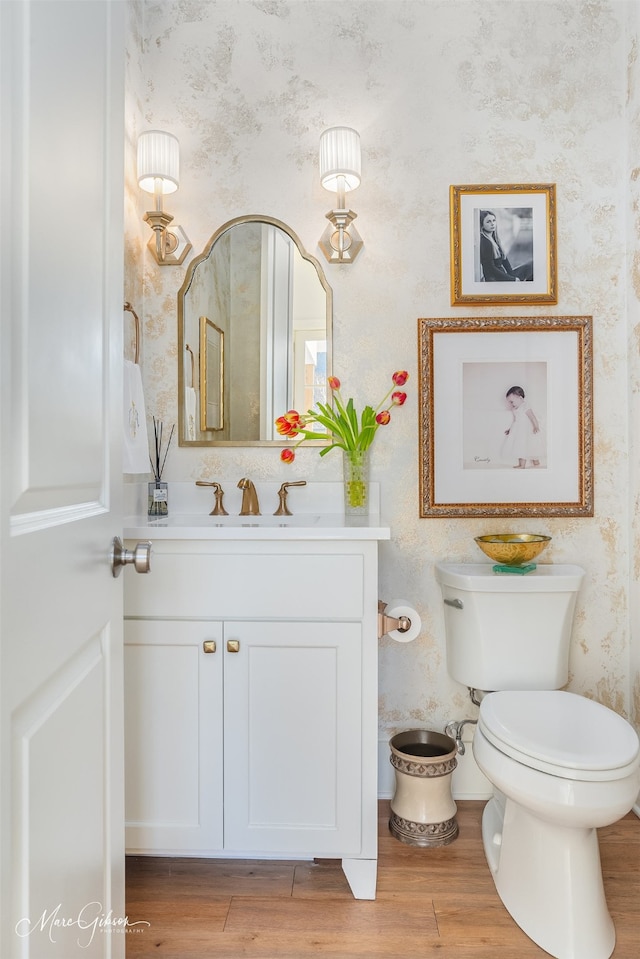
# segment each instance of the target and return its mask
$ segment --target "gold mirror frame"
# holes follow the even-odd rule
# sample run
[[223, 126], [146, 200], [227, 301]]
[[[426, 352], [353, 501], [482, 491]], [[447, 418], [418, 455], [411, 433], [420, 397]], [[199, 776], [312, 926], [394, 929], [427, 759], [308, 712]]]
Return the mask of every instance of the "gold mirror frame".
[[[184, 281], [178, 292], [177, 298], [178, 328], [178, 441], [180, 446], [193, 447], [225, 446], [230, 447], [244, 447], [263, 446], [280, 447], [287, 444], [286, 439], [254, 440], [189, 439], [186, 434], [185, 373], [185, 351], [192, 353], [191, 345], [185, 342], [185, 297], [191, 285], [197, 267], [209, 257], [216, 242], [233, 227], [247, 223], [267, 224], [279, 228], [291, 239], [303, 259], [313, 266], [324, 291], [326, 299], [327, 376], [331, 375], [332, 359], [332, 327], [333, 309], [332, 290], [327, 281], [321, 265], [318, 260], [307, 252], [296, 233], [282, 221], [268, 216], [260, 215], [248, 215], [235, 218], [222, 225], [212, 236], [201, 253], [190, 262], [186, 272]], [[197, 364], [191, 363], [202, 377], [202, 365], [199, 357]], [[311, 441], [310, 445], [324, 445], [322, 441]], [[196, 413], [200, 421], [202, 405]], [[224, 417], [224, 403], [221, 408]], [[221, 378], [224, 382], [224, 371]]]

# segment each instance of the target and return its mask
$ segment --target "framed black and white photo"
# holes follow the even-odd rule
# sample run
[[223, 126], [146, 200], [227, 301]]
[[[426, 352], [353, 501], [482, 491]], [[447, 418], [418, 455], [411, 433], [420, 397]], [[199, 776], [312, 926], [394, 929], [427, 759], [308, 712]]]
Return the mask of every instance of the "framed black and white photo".
[[475, 185], [450, 187], [451, 249], [451, 305], [489, 305], [511, 302], [525, 305], [557, 302], [556, 228], [555, 221], [555, 184], [530, 184], [526, 185]]
[[440, 318], [419, 320], [420, 517], [539, 516], [593, 516], [592, 417], [592, 318], [585, 316], [527, 317]]

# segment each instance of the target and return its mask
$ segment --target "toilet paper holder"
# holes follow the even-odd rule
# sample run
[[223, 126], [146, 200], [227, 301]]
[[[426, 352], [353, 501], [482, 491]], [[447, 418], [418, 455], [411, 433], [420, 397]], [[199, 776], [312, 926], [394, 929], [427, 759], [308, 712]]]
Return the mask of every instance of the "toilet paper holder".
[[411, 620], [408, 616], [404, 615], [397, 617], [388, 616], [385, 612], [387, 605], [386, 601], [378, 600], [378, 637], [379, 639], [386, 635], [392, 631], [396, 630], [401, 633], [405, 633], [409, 631], [412, 624]]

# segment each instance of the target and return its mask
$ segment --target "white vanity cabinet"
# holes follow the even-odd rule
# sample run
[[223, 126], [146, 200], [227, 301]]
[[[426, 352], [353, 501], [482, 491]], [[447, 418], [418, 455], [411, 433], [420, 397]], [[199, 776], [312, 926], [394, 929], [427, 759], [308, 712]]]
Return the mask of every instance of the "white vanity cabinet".
[[356, 898], [374, 898], [377, 851], [377, 545], [374, 538], [221, 540], [157, 538], [148, 530], [153, 545], [150, 575], [127, 575], [125, 586], [125, 721], [127, 850], [137, 854], [306, 858], [319, 857], [340, 858]]

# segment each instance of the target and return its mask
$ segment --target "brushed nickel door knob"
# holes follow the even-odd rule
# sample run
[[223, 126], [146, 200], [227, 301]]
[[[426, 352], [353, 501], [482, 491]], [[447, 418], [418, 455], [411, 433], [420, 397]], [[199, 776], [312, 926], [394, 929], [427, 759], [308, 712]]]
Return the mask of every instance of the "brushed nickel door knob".
[[138, 543], [133, 550], [126, 549], [117, 535], [113, 540], [110, 558], [113, 577], [119, 576], [122, 568], [126, 565], [133, 565], [137, 573], [146, 573], [150, 572], [150, 561], [152, 544], [150, 541]]

